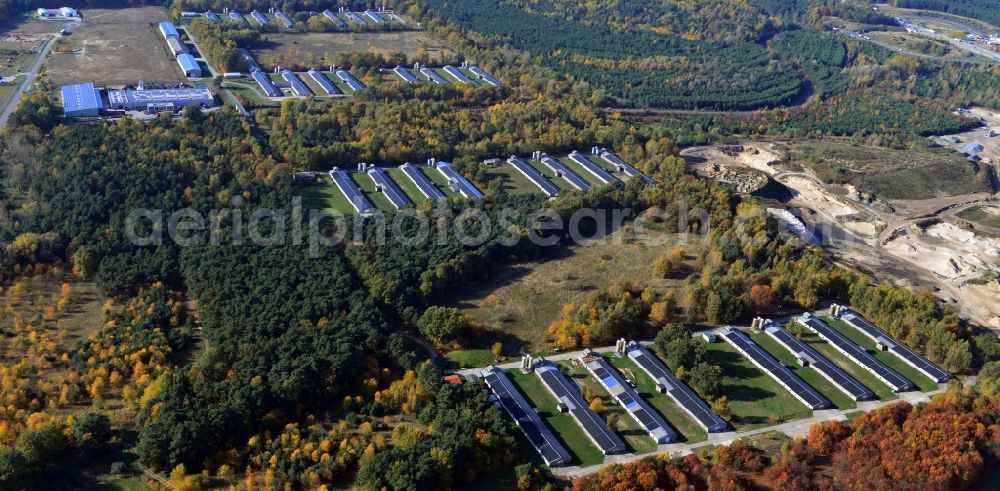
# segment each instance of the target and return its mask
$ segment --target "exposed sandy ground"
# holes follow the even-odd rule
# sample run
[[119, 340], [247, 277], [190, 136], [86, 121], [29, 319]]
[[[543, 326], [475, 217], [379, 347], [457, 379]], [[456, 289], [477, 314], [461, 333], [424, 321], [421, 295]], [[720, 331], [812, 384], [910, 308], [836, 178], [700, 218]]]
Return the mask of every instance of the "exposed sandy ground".
[[[117, 85], [134, 84], [141, 80], [150, 83], [178, 83], [186, 80], [155, 27], [157, 23], [166, 19], [167, 11], [159, 7], [138, 7], [125, 9], [88, 9], [83, 12], [84, 20], [80, 26], [73, 29], [72, 34], [60, 40], [66, 48], [57, 47], [43, 68], [44, 75], [55, 85], [91, 81], [99, 85]], [[73, 51], [69, 53], [60, 53], [56, 51]]]
[[773, 144], [754, 143], [754, 144], [745, 145], [746, 150], [737, 156], [737, 160], [741, 163], [749, 167], [768, 173], [773, 173], [776, 166], [779, 165], [783, 157], [781, 149]]
[[751, 143], [742, 143], [744, 151], [735, 155], [731, 155], [724, 152], [718, 147], [692, 147], [680, 152], [688, 161], [691, 168], [702, 174], [708, 174], [714, 171], [713, 167], [747, 167], [771, 174], [775, 173], [783, 157], [782, 149], [778, 145], [769, 143]]
[[[745, 152], [733, 155], [732, 148], [698, 147], [686, 149], [682, 154], [696, 173], [711, 178], [720, 175], [719, 168], [732, 167], [753, 168], [764, 172], [790, 189], [793, 196], [787, 205], [802, 210], [808, 225], [823, 228], [827, 247], [842, 264], [860, 269], [878, 280], [890, 281], [907, 288], [932, 292], [980, 325], [1000, 329], [1000, 284], [995, 280], [983, 282], [984, 278], [995, 277], [1000, 269], [1000, 239], [979, 235], [958, 225], [962, 222], [955, 215], [965, 209], [983, 204], [991, 197], [990, 193], [943, 197], [924, 200], [902, 200], [889, 203], [871, 203], [862, 200], [848, 187], [826, 187], [807, 170], [786, 169], [780, 161], [783, 146], [776, 143], [744, 143]], [[921, 224], [930, 221], [935, 222], [925, 229]], [[998, 208], [986, 206], [991, 214]]]
[[831, 218], [852, 232], [863, 237], [875, 237], [878, 229], [883, 223], [855, 219], [864, 211], [858, 205], [830, 192], [816, 181], [808, 177], [799, 175], [790, 175], [779, 180], [795, 192], [796, 196], [788, 203], [794, 206], [810, 208]]
[[23, 72], [30, 64], [31, 59], [49, 38], [55, 35], [66, 25], [75, 26], [74, 22], [67, 22], [45, 21], [33, 18], [19, 16], [0, 24], [0, 49], [18, 50], [22, 54], [12, 57], [4, 56], [0, 61], [0, 66], [3, 66], [3, 75], [8, 76]]
[[[962, 116], [979, 118], [984, 124], [985, 128], [980, 128], [967, 132], [937, 137], [933, 137], [932, 140], [945, 147], [953, 149], [961, 153], [966, 145], [972, 143], [978, 143], [984, 147], [984, 151], [978, 155], [983, 159], [983, 164], [995, 164], [1000, 163], [1000, 111], [994, 111], [979, 107], [973, 107]], [[991, 131], [998, 135], [989, 136]], [[958, 142], [953, 141], [958, 138]]]
[[828, 219], [862, 237], [874, 238], [885, 224], [874, 218], [861, 205], [827, 189], [808, 171], [796, 172], [786, 172], [783, 162], [786, 152], [783, 146], [777, 143], [750, 142], [742, 144], [743, 151], [735, 154], [715, 147], [697, 147], [685, 150], [682, 154], [687, 158], [698, 174], [708, 177], [716, 178], [720, 170], [738, 168], [751, 168], [765, 173], [788, 187], [794, 195], [788, 204], [794, 207], [808, 208], [822, 214]]
[[977, 237], [973, 232], [961, 229], [950, 223], [939, 223], [929, 227], [925, 230], [914, 227], [910, 228], [908, 233], [889, 241], [885, 246], [887, 250], [897, 255], [919, 263], [923, 267], [944, 278], [952, 280], [959, 279], [971, 280], [979, 277], [990, 269], [1000, 269], [1000, 240]]

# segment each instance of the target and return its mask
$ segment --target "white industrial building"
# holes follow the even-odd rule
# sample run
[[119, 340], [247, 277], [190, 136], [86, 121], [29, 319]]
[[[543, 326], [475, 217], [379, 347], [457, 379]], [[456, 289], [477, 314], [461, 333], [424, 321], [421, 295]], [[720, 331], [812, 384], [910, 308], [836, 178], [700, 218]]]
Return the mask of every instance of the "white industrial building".
[[205, 108], [216, 106], [214, 94], [208, 88], [178, 88], [174, 89], [108, 90], [109, 108], [121, 110], [142, 110], [150, 112], [171, 111], [176, 111], [186, 106], [195, 105]]
[[80, 15], [77, 10], [69, 7], [62, 7], [58, 9], [37, 8], [37, 16], [44, 18], [66, 18], [79, 19]]

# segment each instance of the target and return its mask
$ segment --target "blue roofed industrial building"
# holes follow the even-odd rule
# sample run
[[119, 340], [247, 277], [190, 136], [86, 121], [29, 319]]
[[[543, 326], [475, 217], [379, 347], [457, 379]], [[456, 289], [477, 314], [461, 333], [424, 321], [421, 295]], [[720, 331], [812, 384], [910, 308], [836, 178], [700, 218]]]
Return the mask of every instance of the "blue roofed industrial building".
[[249, 24], [241, 13], [235, 10], [231, 10], [228, 15], [235, 22], [241, 27], [244, 28], [249, 27]]
[[275, 15], [278, 19], [282, 21], [286, 28], [290, 29], [294, 27], [295, 23], [288, 15], [280, 11], [275, 11]]
[[172, 36], [179, 37], [179, 33], [176, 28], [172, 23], [167, 21], [159, 22], [159, 30], [165, 39], [166, 38]]
[[94, 87], [93, 83], [84, 83], [62, 86], [61, 93], [63, 101], [64, 115], [69, 117], [88, 116], [98, 116], [103, 107], [103, 103], [99, 91]]
[[309, 76], [329, 95], [341, 95], [344, 93], [335, 85], [322, 73], [314, 69], [310, 69], [308, 72]]
[[177, 56], [177, 61], [185, 75], [192, 78], [200, 78], [202, 75], [202, 71], [196, 59], [190, 54], [186, 53], [182, 53]]
[[269, 24], [269, 22], [265, 15], [255, 10], [253, 10], [250, 15], [260, 26], [264, 26]]
[[282, 96], [282, 92], [277, 88], [266, 73], [258, 70], [251, 71], [251, 77], [259, 84], [261, 88], [268, 97], [278, 97]]
[[281, 73], [282, 78], [289, 83], [290, 87], [295, 94], [299, 96], [305, 96], [312, 95], [312, 92], [306, 84], [293, 72], [289, 70], [282, 70]]

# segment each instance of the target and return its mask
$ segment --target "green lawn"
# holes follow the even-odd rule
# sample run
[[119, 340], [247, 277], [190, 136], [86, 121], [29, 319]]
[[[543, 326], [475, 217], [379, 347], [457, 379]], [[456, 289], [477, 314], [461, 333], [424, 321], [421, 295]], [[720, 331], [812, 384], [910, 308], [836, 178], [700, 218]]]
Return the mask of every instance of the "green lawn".
[[822, 181], [831, 184], [852, 184], [860, 191], [873, 193], [884, 199], [928, 199], [944, 195], [951, 196], [989, 191], [990, 187], [988, 181], [974, 171], [972, 167], [959, 153], [947, 148], [919, 147], [902, 150], [857, 144], [846, 141], [828, 140], [809, 140], [790, 145], [788, 160], [808, 166]]
[[319, 178], [319, 182], [314, 185], [310, 185], [300, 186], [296, 188], [296, 194], [302, 197], [304, 210], [307, 214], [309, 210], [313, 209], [338, 212], [347, 215], [355, 214], [356, 212], [349, 202], [346, 197], [336, 186], [328, 175], [324, 174]]
[[593, 186], [604, 186], [605, 184], [599, 180], [589, 171], [569, 158], [570, 157], [564, 157], [557, 159], [564, 164]]
[[804, 381], [825, 396], [839, 409], [851, 409], [857, 407], [856, 402], [827, 379], [814, 368], [799, 366], [795, 356], [766, 333], [762, 333], [751, 334], [751, 338], [774, 357], [787, 366]]
[[338, 77], [335, 73], [323, 72], [326, 77], [336, 86], [340, 89], [343, 94], [347, 95], [351, 95], [356, 92]]
[[766, 374], [757, 368], [728, 343], [721, 341], [716, 343], [705, 343], [708, 353], [708, 362], [720, 366], [724, 374], [722, 392], [728, 398], [732, 417], [731, 424], [739, 431], [745, 431], [795, 419], [807, 417], [812, 414], [810, 409], [804, 405]]
[[473, 85], [480, 86], [490, 86], [486, 82], [479, 79], [477, 75], [467, 68], [463, 68], [457, 65], [458, 70], [467, 76], [471, 80]]
[[390, 177], [404, 192], [414, 203], [418, 205], [427, 201], [427, 198], [421, 193], [412, 180], [407, 177], [403, 171], [398, 168], [386, 168], [385, 170]]
[[[227, 81], [223, 83], [223, 87], [228, 89], [235, 94], [239, 95], [252, 103], [254, 107], [275, 107], [279, 105], [277, 103], [265, 98], [257, 92], [256, 88], [241, 82], [236, 83]], [[249, 82], [252, 83], [256, 86], [256, 82]]]
[[483, 367], [496, 363], [489, 349], [465, 349], [452, 351], [445, 354], [445, 358], [453, 368], [457, 369], [466, 368], [476, 368]]
[[523, 175], [508, 164], [504, 163], [494, 167], [490, 167], [487, 173], [487, 180], [500, 179], [503, 183], [504, 189], [511, 193], [541, 193], [540, 189]]
[[884, 363], [911, 381], [915, 383], [921, 392], [929, 392], [937, 389], [937, 383], [904, 361], [892, 352], [877, 350], [875, 342], [856, 329], [837, 319], [826, 317], [822, 318], [831, 326], [871, 353]]
[[[422, 83], [430, 83], [430, 81], [420, 70], [412, 69], [411, 67], [410, 72]], [[398, 76], [394, 75], [397, 79], [398, 79]]]
[[838, 351], [830, 344], [820, 338], [809, 330], [800, 338], [836, 365], [845, 370], [848, 374], [873, 391], [880, 400], [890, 400], [898, 398], [891, 388], [866, 369], [851, 360], [843, 354]]
[[374, 181], [365, 173], [359, 171], [350, 173], [351, 178], [357, 183], [359, 187], [376, 207], [380, 210], [388, 212], [397, 211], [391, 203], [385, 194], [377, 191]]
[[698, 424], [696, 420], [692, 417], [667, 394], [657, 392], [655, 382], [628, 357], [606, 356], [610, 362], [637, 385], [637, 389], [642, 397], [654, 407], [682, 436], [687, 443], [694, 443], [707, 440], [707, 432]]
[[539, 161], [531, 160], [525, 160], [536, 169], [551, 182], [564, 191], [576, 190], [572, 185], [563, 178], [556, 177], [554, 172], [547, 166]]
[[656, 449], [657, 444], [620, 404], [608, 393], [598, 381], [594, 379], [588, 371], [582, 366], [574, 366], [568, 362], [560, 362], [562, 367], [566, 367], [566, 371], [581, 387], [588, 386], [593, 395], [599, 397], [603, 400], [603, 410], [598, 413], [605, 419], [612, 414], [616, 414], [618, 418], [618, 425], [614, 429], [622, 438], [631, 453], [647, 453]]
[[452, 190], [448, 185], [447, 179], [435, 168], [429, 167], [425, 165], [419, 165], [418, 168], [422, 172], [448, 197], [461, 197], [462, 195]]
[[626, 173], [618, 171], [617, 167], [609, 163], [602, 158], [598, 155], [591, 155], [588, 148], [588, 152], [581, 152], [590, 160], [596, 164], [624, 181], [628, 181], [629, 177]]
[[539, 408], [539, 414], [563, 445], [574, 457], [574, 462], [582, 466], [589, 466], [603, 462], [604, 455], [592, 442], [575, 420], [567, 413], [559, 412], [556, 406], [556, 401], [535, 373], [524, 374], [518, 370], [510, 370], [506, 372], [534, 407]]

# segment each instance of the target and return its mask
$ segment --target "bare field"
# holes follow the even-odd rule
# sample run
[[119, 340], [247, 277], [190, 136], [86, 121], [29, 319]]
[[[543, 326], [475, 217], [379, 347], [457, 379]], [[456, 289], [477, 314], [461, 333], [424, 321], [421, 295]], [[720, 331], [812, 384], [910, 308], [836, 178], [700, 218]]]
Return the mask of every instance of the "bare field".
[[863, 193], [872, 193], [882, 199], [890, 200], [923, 199], [985, 192], [991, 190], [985, 176], [977, 172], [965, 158], [952, 150], [937, 148], [919, 148], [902, 151], [870, 146], [828, 141], [810, 141], [791, 146], [791, 161], [811, 169], [817, 177], [828, 184], [850, 184]]
[[75, 29], [77, 22], [68, 22], [64, 20], [43, 20], [33, 16], [25, 15], [18, 15], [0, 24], [0, 47], [9, 47], [4, 43], [30, 43], [43, 40], [50, 35], [57, 33], [65, 26], [68, 25]]
[[118, 85], [133, 84], [141, 80], [150, 83], [178, 83], [186, 80], [156, 29], [155, 24], [168, 18], [166, 10], [158, 7], [140, 7], [124, 9], [89, 9], [85, 11], [83, 23], [74, 28], [71, 35], [61, 39], [43, 69], [45, 77], [55, 85], [88, 81], [92, 81], [99, 85]]
[[[0, 74], [4, 77], [12, 77], [25, 72], [35, 60], [39, 51], [47, 40], [58, 33], [67, 22], [45, 21], [25, 16], [18, 16], [0, 25], [0, 50], [4, 51], [0, 56]], [[6, 97], [6, 93], [0, 95], [0, 100]], [[69, 24], [75, 27], [75, 22]]]
[[520, 347], [544, 348], [548, 325], [559, 318], [563, 304], [582, 300], [593, 291], [605, 289], [616, 281], [635, 282], [663, 291], [680, 286], [681, 280], [654, 278], [651, 265], [670, 249], [670, 245], [652, 246], [625, 241], [621, 244], [614, 244], [614, 239], [622, 237], [619, 231], [608, 239], [598, 240], [567, 248], [564, 256], [537, 260], [512, 266], [477, 288], [471, 290], [451, 304], [463, 311], [478, 325], [502, 335], [505, 348], [516, 351]]
[[411, 58], [424, 54], [436, 59], [452, 51], [445, 42], [433, 39], [422, 31], [400, 31], [396, 32], [346, 32], [270, 33], [262, 36], [262, 48], [255, 49], [254, 53], [259, 63], [266, 67], [275, 65], [288, 66], [299, 66], [303, 68], [332, 64], [336, 55], [340, 53], [367, 52], [377, 53], [387, 57], [393, 54], [402, 53]]

